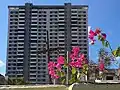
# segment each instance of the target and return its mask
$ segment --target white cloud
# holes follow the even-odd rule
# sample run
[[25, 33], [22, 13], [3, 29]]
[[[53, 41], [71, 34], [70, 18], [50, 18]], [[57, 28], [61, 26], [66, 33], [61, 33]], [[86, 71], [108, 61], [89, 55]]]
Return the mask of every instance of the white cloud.
[[1, 75], [5, 76], [5, 72], [0, 72]]
[[116, 57], [116, 60], [120, 60], [120, 57]]
[[5, 64], [1, 59], [0, 62], [0, 67], [4, 66]]

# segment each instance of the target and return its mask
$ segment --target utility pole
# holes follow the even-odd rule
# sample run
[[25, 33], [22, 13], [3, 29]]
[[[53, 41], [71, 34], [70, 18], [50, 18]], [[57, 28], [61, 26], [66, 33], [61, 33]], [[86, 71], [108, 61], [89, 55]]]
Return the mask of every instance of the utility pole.
[[[69, 67], [68, 65], [67, 70], [66, 81], [66, 85], [69, 85]], [[67, 63], [69, 63], [69, 55], [68, 57], [69, 52], [67, 50]]]

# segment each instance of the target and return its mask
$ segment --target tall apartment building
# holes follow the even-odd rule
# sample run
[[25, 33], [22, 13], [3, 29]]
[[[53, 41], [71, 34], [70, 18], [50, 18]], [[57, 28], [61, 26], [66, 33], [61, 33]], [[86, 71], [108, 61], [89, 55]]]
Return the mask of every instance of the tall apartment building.
[[[86, 5], [71, 5], [71, 3], [66, 3], [63, 5], [34, 5], [31, 3], [26, 3], [25, 5], [21, 6], [8, 6], [9, 11], [8, 40], [7, 56], [6, 71], [6, 75], [10, 78], [20, 77], [24, 77], [25, 81], [27, 81], [34, 84], [46, 84], [49, 82], [49, 78], [48, 74], [47, 65], [48, 60], [47, 53], [40, 53], [38, 56], [37, 52], [38, 50], [42, 51], [44, 49], [42, 48], [47, 48], [46, 40], [47, 38], [47, 32], [48, 30], [49, 42], [49, 48], [61, 47], [62, 48], [59, 53], [59, 55], [65, 55], [66, 52], [71, 50], [71, 46], [80, 46], [81, 50], [86, 56], [88, 59], [88, 48], [88, 38], [87, 40], [88, 34], [88, 6]], [[54, 61], [55, 61], [58, 56], [58, 52], [57, 51], [54, 51], [50, 52], [50, 59]]]

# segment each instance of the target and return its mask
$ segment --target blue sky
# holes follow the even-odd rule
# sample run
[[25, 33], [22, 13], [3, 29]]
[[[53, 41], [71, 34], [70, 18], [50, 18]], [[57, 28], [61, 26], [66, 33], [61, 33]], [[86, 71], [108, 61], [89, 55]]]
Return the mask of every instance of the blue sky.
[[[8, 23], [8, 5], [22, 5], [27, 1], [32, 1], [34, 5], [35, 4], [64, 4], [66, 2], [71, 2], [73, 4], [85, 4], [89, 5], [88, 21], [90, 26], [92, 26], [93, 29], [97, 27], [99, 27], [108, 35], [107, 39], [112, 43], [112, 47], [115, 49], [119, 44], [120, 46], [120, 37], [119, 39], [120, 31], [120, 0], [3, 0], [0, 4], [0, 33], [1, 31], [0, 36], [0, 73], [4, 74], [5, 72], [6, 55], [7, 45], [7, 41]], [[97, 54], [100, 47], [103, 47], [100, 44], [100, 43], [97, 44], [93, 46], [90, 46], [90, 59], [97, 61]]]

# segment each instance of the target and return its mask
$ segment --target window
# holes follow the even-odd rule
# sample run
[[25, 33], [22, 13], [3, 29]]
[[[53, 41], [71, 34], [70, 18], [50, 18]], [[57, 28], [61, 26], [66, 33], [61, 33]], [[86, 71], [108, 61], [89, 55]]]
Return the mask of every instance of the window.
[[77, 13], [77, 11], [72, 11], [72, 13]]
[[32, 13], [37, 13], [37, 11], [32, 11]]
[[19, 15], [19, 17], [25, 17], [25, 15]]
[[25, 22], [19, 22], [19, 24], [25, 24]]
[[86, 17], [86, 15], [83, 15], [83, 17]]
[[57, 11], [50, 11], [50, 13], [57, 13]]
[[72, 40], [72, 42], [77, 42], [77, 40]]
[[86, 33], [82, 33], [84, 35], [88, 35]]
[[45, 79], [42, 79], [42, 81], [45, 81]]
[[13, 11], [15, 10], [9, 12], [12, 14], [17, 14], [19, 12], [17, 11]]
[[86, 18], [83, 18], [83, 20], [86, 20]]

